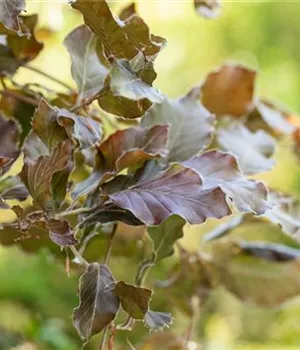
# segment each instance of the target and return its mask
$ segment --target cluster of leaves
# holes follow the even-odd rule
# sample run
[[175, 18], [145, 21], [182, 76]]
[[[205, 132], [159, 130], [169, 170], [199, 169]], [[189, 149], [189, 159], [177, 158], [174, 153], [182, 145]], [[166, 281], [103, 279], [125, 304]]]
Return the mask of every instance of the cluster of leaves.
[[[2, 85], [0, 107], [0, 208], [15, 212], [16, 221], [1, 223], [0, 242], [5, 245], [17, 244], [27, 251], [33, 251], [47, 245], [56, 254], [55, 245], [74, 255], [74, 262], [86, 269], [79, 281], [79, 305], [74, 312], [74, 324], [83, 340], [88, 341], [94, 334], [111, 329], [110, 347], [115, 330], [129, 330], [141, 319], [148, 328], [155, 330], [171, 324], [172, 318], [170, 314], [150, 310], [152, 291], [144, 287], [147, 270], [173, 254], [175, 243], [179, 248], [179, 261], [171, 278], [160, 285], [183, 311], [192, 316], [196, 297], [202, 304], [214, 288], [221, 285], [242, 300], [264, 306], [275, 306], [300, 293], [300, 270], [299, 249], [279, 244], [228, 239], [220, 239], [236, 228], [251, 223], [267, 222], [280, 225], [284, 233], [299, 242], [300, 218], [298, 201], [270, 190], [261, 182], [248, 177], [271, 169], [274, 165], [273, 156], [277, 138], [291, 136], [297, 143], [299, 131], [289, 113], [254, 95], [257, 72], [237, 64], [226, 64], [208, 75], [204, 81], [182, 98], [170, 100], [152, 86], [156, 76], [154, 61], [166, 43], [165, 39], [151, 34], [147, 24], [137, 15], [134, 4], [125, 8], [118, 17], [114, 16], [106, 1], [76, 0], [70, 5], [82, 14], [85, 23], [72, 31], [64, 41], [72, 62], [71, 72], [78, 89], [61, 94], [31, 85], [22, 86], [14, 81], [14, 75], [20, 67], [27, 67], [43, 48], [34, 35], [37, 16], [19, 17], [25, 5], [22, 0], [0, 2], [1, 33], [0, 74]], [[108, 266], [113, 245], [117, 242], [120, 226], [142, 236], [146, 258], [140, 262], [134, 284], [116, 280]], [[190, 253], [178, 245], [186, 224], [201, 224], [208, 219], [219, 219], [230, 217], [205, 238], [209, 247], [208, 252]], [[101, 264], [88, 259], [86, 248], [98, 236], [106, 232], [109, 244]], [[212, 17], [219, 8], [219, 1], [194, 1], [199, 14]], [[10, 167], [18, 159], [24, 166], [16, 177], [9, 174]], [[128, 317], [126, 325], [116, 325], [116, 317], [121, 307]], [[183, 339], [174, 336], [180, 349], [184, 347]], [[121, 129], [108, 133], [108, 123], [112, 129]], [[26, 206], [11, 200], [26, 201]], [[264, 288], [266, 280], [270, 288]]]

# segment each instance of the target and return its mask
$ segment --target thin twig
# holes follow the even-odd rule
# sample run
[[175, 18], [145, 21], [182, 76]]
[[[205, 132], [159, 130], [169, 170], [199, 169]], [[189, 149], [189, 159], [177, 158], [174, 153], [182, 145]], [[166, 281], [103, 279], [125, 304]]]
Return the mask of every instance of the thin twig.
[[26, 65], [22, 67], [32, 71], [44, 76], [50, 80], [51, 80], [59, 84], [67, 89], [71, 92], [74, 92], [74, 90], [71, 86], [57, 78], [52, 76], [49, 74], [35, 67]]
[[10, 90], [0, 90], [0, 93], [2, 96], [11, 97], [31, 105], [38, 107], [40, 101], [27, 96], [25, 96], [14, 91]]
[[71, 109], [70, 107], [70, 112], [76, 112], [82, 108], [84, 108], [89, 105], [95, 100], [99, 97], [100, 93], [98, 93], [96, 94], [89, 99], [86, 100], [82, 103], [78, 105], [79, 104], [75, 104]]
[[82, 207], [84, 208], [79, 208], [72, 210], [65, 211], [57, 214], [56, 216], [59, 218], [73, 215], [76, 215], [89, 212], [93, 209], [89, 207]]
[[117, 229], [118, 225], [116, 222], [113, 227], [113, 229], [110, 236], [107, 250], [105, 258], [103, 264], [106, 265], [108, 264], [111, 254], [112, 251], [113, 241], [116, 234]]
[[115, 330], [124, 331], [130, 331], [132, 330], [135, 323], [135, 320], [130, 316], [129, 316], [125, 323], [121, 325], [117, 325], [115, 328], [117, 329]]
[[108, 331], [108, 327], [107, 327], [103, 330], [103, 334], [100, 345], [99, 350], [104, 350], [104, 349], [106, 342]]
[[90, 266], [89, 265], [88, 263], [82, 256], [75, 247], [76, 246], [71, 246], [69, 247], [72, 252], [77, 259], [78, 259], [78, 263], [83, 266], [86, 267]]

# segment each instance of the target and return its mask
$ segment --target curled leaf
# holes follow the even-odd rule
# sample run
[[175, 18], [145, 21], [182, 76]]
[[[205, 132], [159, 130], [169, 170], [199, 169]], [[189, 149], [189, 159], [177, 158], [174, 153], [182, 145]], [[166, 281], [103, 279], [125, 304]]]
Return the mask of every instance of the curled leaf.
[[79, 292], [80, 304], [74, 311], [73, 320], [76, 328], [82, 339], [87, 340], [92, 336], [100, 332], [114, 319], [119, 308], [119, 299], [114, 293], [115, 281], [109, 269], [104, 265], [93, 263], [88, 266], [85, 272], [80, 279], [79, 286]]
[[16, 31], [20, 31], [19, 17], [20, 13], [25, 10], [25, 0], [2, 0], [0, 3], [0, 22], [2, 22], [6, 28]]
[[28, 196], [29, 195], [27, 190], [23, 183], [20, 181], [19, 177], [14, 176], [10, 176], [0, 180], [0, 196], [5, 200], [12, 200], [25, 201]]

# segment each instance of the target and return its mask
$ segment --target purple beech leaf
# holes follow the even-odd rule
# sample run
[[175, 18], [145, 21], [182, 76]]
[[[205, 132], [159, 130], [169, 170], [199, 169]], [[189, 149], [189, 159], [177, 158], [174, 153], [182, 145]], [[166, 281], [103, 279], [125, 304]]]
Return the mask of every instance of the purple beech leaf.
[[[19, 133], [20, 135], [19, 129], [17, 125], [13, 120], [5, 119], [0, 114], [0, 156], [2, 160], [1, 163], [3, 173], [7, 171], [12, 164], [12, 163], [18, 156], [20, 152], [18, 145], [19, 141]], [[9, 161], [6, 159], [12, 159]]]
[[8, 47], [0, 43], [0, 55], [1, 59], [0, 64], [0, 75], [1, 77], [10, 76], [14, 74], [18, 69], [21, 65], [21, 61], [20, 63], [14, 56], [12, 50]]
[[84, 274], [81, 276], [79, 284], [79, 291], [80, 305], [74, 310], [73, 319], [74, 323], [77, 330], [82, 339], [87, 340], [94, 335], [100, 332], [113, 321], [119, 309], [119, 298], [114, 294], [115, 282], [110, 270], [104, 265], [94, 263], [89, 265]]
[[262, 214], [270, 207], [267, 202], [267, 190], [265, 186], [262, 182], [255, 181], [244, 178], [241, 173], [235, 157], [230, 154], [217, 151], [210, 151], [198, 156], [196, 156], [182, 163], [185, 167], [189, 167], [198, 173], [203, 180], [204, 187], [211, 188], [219, 185], [221, 188], [228, 197], [232, 199], [237, 210], [241, 212], [252, 212], [256, 214]]
[[110, 195], [110, 199], [116, 205], [132, 212], [136, 217], [147, 225], [155, 225], [159, 224], [173, 214], [177, 214], [192, 224], [199, 224], [203, 222], [208, 218], [221, 218], [232, 213], [226, 201], [225, 195], [219, 186], [208, 190], [204, 187], [201, 179], [197, 173], [190, 169], [185, 168], [179, 165], [174, 165], [157, 178], [140, 183], [125, 190]]
[[271, 157], [274, 153], [276, 144], [275, 140], [263, 130], [259, 130], [253, 133], [241, 123], [235, 122], [224, 128], [219, 129], [217, 137], [218, 142], [223, 149], [232, 153], [237, 159], [240, 168], [244, 174], [255, 174], [269, 170], [273, 167], [275, 162]]
[[20, 175], [21, 179], [27, 188], [29, 192], [37, 204], [43, 209], [48, 210], [52, 207], [51, 200], [51, 182], [54, 175], [56, 173], [63, 170], [67, 165], [72, 153], [72, 145], [69, 139], [58, 145], [49, 156], [41, 156], [36, 160], [27, 159]]
[[67, 221], [61, 221], [52, 219], [47, 221], [46, 225], [49, 230], [49, 234], [52, 241], [57, 244], [63, 247], [75, 245], [79, 242], [77, 240], [74, 236], [74, 234]]
[[16, 31], [20, 31], [20, 27], [19, 18], [20, 13], [25, 10], [26, 6], [25, 4], [25, 0], [2, 0], [0, 3], [0, 22], [2, 22], [6, 28]]
[[26, 200], [29, 194], [25, 186], [24, 185], [17, 176], [10, 176], [3, 179], [0, 179], [0, 196], [5, 200], [17, 200], [22, 201]]
[[147, 127], [158, 124], [170, 124], [169, 138], [167, 147], [169, 151], [169, 161], [183, 161], [203, 150], [210, 144], [213, 131], [214, 131], [214, 118], [201, 104], [192, 94], [186, 96], [177, 100], [170, 100], [166, 99], [160, 104], [155, 104], [144, 117], [142, 120], [142, 125]]
[[133, 15], [137, 14], [136, 13], [136, 4], [137, 3], [133, 2], [131, 3], [122, 9], [119, 15], [120, 20], [124, 21], [126, 20]]
[[[100, 107], [106, 111], [112, 114], [126, 118], [138, 118], [143, 116], [147, 110], [151, 107], [152, 103], [158, 103], [162, 102], [163, 98], [159, 91], [152, 87], [152, 79], [147, 82], [149, 71], [144, 77], [140, 75], [140, 70], [143, 70], [147, 62], [144, 62], [144, 56], [139, 56], [133, 61], [129, 62], [126, 60], [120, 60], [113, 59], [110, 72], [105, 82], [105, 86], [101, 91], [98, 100]], [[139, 63], [139, 59], [143, 61], [141, 68]], [[151, 76], [151, 68], [150, 71], [150, 78]]]
[[133, 285], [126, 284], [124, 281], [119, 281], [115, 287], [114, 292], [119, 299], [123, 309], [132, 317], [135, 319], [143, 319], [148, 311], [150, 299], [151, 299], [152, 291], [148, 289], [137, 287]]
[[[0, 194], [0, 209], [5, 209], [3, 210], [7, 209], [10, 209], [10, 207], [4, 200]], [[2, 229], [1, 226], [2, 227], [0, 224], [0, 230]]]
[[58, 120], [59, 124], [65, 128], [70, 139], [75, 138], [79, 144], [79, 148], [82, 150], [85, 150], [96, 145], [101, 139], [102, 135], [102, 130], [100, 122], [88, 117], [84, 117], [76, 115], [70, 112], [65, 109], [57, 109]]
[[97, 209], [90, 214], [89, 214], [88, 218], [85, 219], [84, 224], [87, 228], [88, 227], [96, 223], [106, 223], [115, 222], [119, 221], [131, 226], [141, 226], [144, 224], [134, 216], [131, 212], [110, 204], [102, 208]]
[[256, 71], [244, 67], [236, 64], [225, 64], [216, 71], [209, 74], [200, 88], [201, 90], [201, 100], [203, 104], [210, 112], [215, 114], [220, 117], [229, 115], [235, 117], [241, 117], [249, 113], [253, 109], [254, 87], [255, 85]]
[[186, 222], [182, 217], [173, 215], [159, 225], [157, 226], [152, 226], [148, 227], [148, 233], [154, 244], [154, 255], [155, 255], [154, 259], [156, 263], [174, 254], [174, 250], [173, 246], [176, 241], [183, 237], [183, 227], [185, 226]]
[[223, 286], [240, 299], [245, 302], [253, 303], [263, 307], [275, 307], [293, 297], [299, 296], [300, 292], [300, 281], [299, 277], [300, 265], [300, 261], [298, 253], [292, 257], [290, 249], [283, 246], [280, 249], [271, 245], [267, 248], [266, 246], [262, 247], [254, 243], [245, 244], [239, 247], [234, 242], [223, 243], [218, 242], [214, 247], [213, 251], [212, 264], [213, 271], [217, 274], [220, 282]]
[[149, 329], [154, 330], [163, 330], [163, 328], [168, 327], [171, 325], [173, 318], [172, 320], [172, 315], [169, 313], [156, 312], [149, 310], [146, 314], [144, 318], [144, 323]]
[[7, 167], [11, 162], [12, 164], [13, 159], [3, 156], [0, 156], [0, 174], [1, 176], [4, 172], [5, 167]]
[[221, 0], [194, 0], [194, 5], [197, 13], [205, 18], [210, 19], [216, 18], [220, 15], [221, 5]]
[[103, 182], [115, 176], [117, 173], [126, 168], [131, 170], [139, 167], [148, 160], [158, 157], [162, 157], [166, 155], [165, 145], [167, 141], [168, 130], [168, 126], [164, 125], [157, 125], [149, 129], [146, 129], [135, 127], [117, 131], [101, 144], [97, 147], [96, 164], [95, 169], [87, 179], [76, 185], [72, 197], [77, 198], [94, 190]]
[[72, 61], [72, 67], [71, 69], [73, 78], [78, 86], [79, 95], [77, 101], [91, 98], [103, 88], [104, 81], [109, 71], [109, 63], [101, 53], [99, 47], [99, 38], [93, 33], [90, 30], [86, 25], [81, 25], [71, 32], [65, 39], [64, 44], [68, 50]]

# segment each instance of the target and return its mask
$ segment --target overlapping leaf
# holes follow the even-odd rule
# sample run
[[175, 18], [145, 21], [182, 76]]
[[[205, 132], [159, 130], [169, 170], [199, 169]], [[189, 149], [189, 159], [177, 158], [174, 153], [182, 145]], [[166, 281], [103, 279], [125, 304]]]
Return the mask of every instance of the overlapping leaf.
[[[158, 226], [152, 226], [148, 228], [148, 233], [152, 240], [154, 244], [154, 255], [155, 255], [154, 259], [156, 263], [170, 256], [175, 252], [173, 246], [177, 240], [183, 237], [183, 228], [186, 223], [184, 219], [179, 216], [170, 216], [167, 220], [163, 222]], [[149, 316], [150, 320], [152, 318]]]
[[130, 285], [122, 281], [121, 281], [116, 284], [114, 291], [120, 300], [123, 309], [132, 317], [136, 319], [143, 319], [148, 311], [150, 299], [152, 294], [151, 290]]
[[168, 126], [157, 125], [149, 129], [135, 128], [130, 128], [117, 132], [111, 136], [98, 147], [97, 157], [95, 170], [92, 173], [86, 180], [76, 186], [73, 194], [73, 198], [76, 198], [92, 191], [98, 187], [100, 183], [107, 180], [115, 175], [120, 171], [126, 168], [131, 169], [136, 169], [149, 159], [166, 155], [165, 145], [167, 141]]
[[118, 206], [130, 211], [140, 220], [148, 225], [156, 225], [167, 219], [171, 215], [176, 214], [187, 220], [190, 224], [199, 224], [203, 222], [208, 218], [220, 218], [229, 215], [231, 212], [225, 198], [225, 195], [219, 186], [208, 190], [204, 187], [198, 174], [192, 170], [179, 166], [174, 165], [156, 178], [151, 180], [145, 181], [129, 188], [126, 190], [115, 193], [110, 196], [111, 201]]
[[80, 278], [79, 289], [80, 305], [74, 310], [73, 321], [78, 332], [83, 339], [87, 340], [92, 336], [100, 332], [114, 319], [119, 308], [119, 299], [114, 293], [115, 281], [109, 269], [104, 265], [94, 263], [89, 265], [84, 275]]
[[209, 74], [201, 87], [201, 100], [203, 104], [210, 112], [215, 114], [219, 117], [229, 115], [235, 117], [240, 117], [249, 113], [253, 108], [254, 89], [255, 83], [256, 72], [252, 70], [239, 65], [228, 65], [224, 65], [218, 70]]
[[4, 24], [6, 28], [17, 31], [21, 30], [20, 29], [19, 18], [18, 18], [21, 12], [25, 10], [25, 0], [4, 0], [0, 2], [0, 21]]
[[197, 97], [191, 93], [183, 98], [176, 100], [170, 100], [166, 99], [160, 104], [155, 104], [145, 116], [142, 120], [142, 125], [147, 127], [152, 125], [161, 124], [169, 124], [170, 126], [168, 145], [169, 154], [168, 161], [183, 161], [188, 159], [207, 147], [211, 141], [212, 136], [214, 120], [213, 116], [202, 106]]
[[51, 240], [62, 247], [74, 245], [78, 243], [67, 221], [61, 221], [52, 219], [47, 221], [47, 228], [49, 229], [49, 233]]
[[144, 318], [144, 323], [149, 329], [154, 330], [163, 330], [163, 328], [168, 327], [172, 322], [172, 315], [168, 313], [156, 312], [149, 310], [146, 314]]
[[204, 17], [209, 19], [211, 18], [215, 18], [219, 16], [221, 8], [221, 0], [194, 0], [194, 2], [195, 8], [198, 14]]
[[103, 87], [104, 81], [109, 71], [109, 63], [103, 55], [101, 55], [101, 46], [99, 49], [99, 38], [93, 33], [90, 30], [87, 26], [83, 25], [78, 27], [69, 34], [65, 40], [64, 43], [68, 50], [72, 61], [72, 75], [78, 87], [79, 94], [78, 98], [79, 102], [81, 100], [90, 98], [100, 91]]
[[237, 159], [241, 170], [246, 174], [255, 174], [269, 170], [273, 167], [274, 161], [271, 157], [275, 150], [276, 142], [272, 137], [263, 130], [259, 130], [253, 133], [242, 124], [237, 122], [235, 122], [226, 127], [219, 130], [217, 139], [220, 145], [223, 149], [232, 153]]
[[[110, 113], [126, 118], [138, 118], [143, 116], [147, 110], [151, 107], [152, 103], [160, 103], [163, 99], [162, 95], [147, 82], [148, 75], [140, 75], [139, 70], [144, 70], [147, 66], [147, 62], [144, 62], [144, 56], [139, 56], [138, 54], [137, 60], [143, 60], [142, 66], [134, 60], [129, 62], [126, 60], [112, 60], [112, 63], [110, 73], [106, 80], [104, 89], [102, 89], [98, 99], [99, 104], [101, 108]], [[135, 68], [136, 63], [139, 68]], [[151, 67], [153, 69], [152, 64]]]
[[226, 195], [230, 197], [237, 209], [242, 212], [253, 212], [256, 214], [263, 214], [269, 207], [267, 203], [267, 190], [264, 184], [258, 181], [248, 180], [241, 175], [236, 159], [230, 154], [217, 151], [210, 151], [198, 156], [196, 156], [182, 163], [184, 166], [189, 167], [198, 173], [203, 180], [203, 185], [208, 188], [220, 186]]

